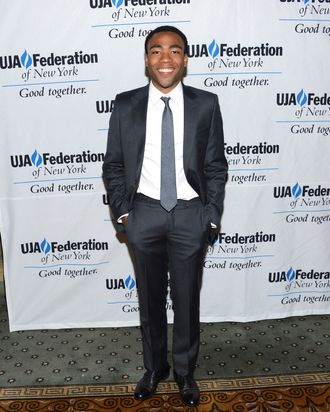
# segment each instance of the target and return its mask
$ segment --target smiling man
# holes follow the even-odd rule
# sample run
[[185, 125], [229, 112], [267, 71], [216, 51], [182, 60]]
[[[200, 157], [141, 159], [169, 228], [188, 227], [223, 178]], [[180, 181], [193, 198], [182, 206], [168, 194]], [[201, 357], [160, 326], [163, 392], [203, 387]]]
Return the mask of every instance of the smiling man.
[[145, 67], [151, 82], [147, 86], [117, 95], [110, 122], [107, 150], [103, 167], [104, 178], [117, 231], [126, 232], [133, 254], [138, 288], [143, 344], [143, 353], [146, 372], [136, 387], [134, 397], [141, 401], [153, 395], [156, 391], [158, 383], [168, 377], [170, 368], [167, 357], [167, 324], [166, 305], [169, 272], [174, 315], [172, 351], [174, 374], [183, 402], [192, 407], [199, 402], [199, 390], [193, 376], [199, 349], [199, 306], [202, 268], [207, 240], [213, 230], [219, 230], [227, 171], [227, 163], [225, 158], [222, 122], [217, 95], [182, 84], [188, 61], [186, 36], [177, 28], [170, 26], [161, 26], [150, 32], [145, 41]]

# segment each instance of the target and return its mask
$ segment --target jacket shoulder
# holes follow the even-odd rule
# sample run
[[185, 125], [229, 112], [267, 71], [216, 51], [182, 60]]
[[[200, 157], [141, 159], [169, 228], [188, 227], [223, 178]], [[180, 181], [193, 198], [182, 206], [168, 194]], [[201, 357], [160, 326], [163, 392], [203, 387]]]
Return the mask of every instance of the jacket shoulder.
[[146, 86], [145, 86], [134, 89], [127, 91], [122, 92], [116, 95], [116, 100], [119, 101], [124, 101], [133, 97], [137, 97], [147, 95], [148, 93], [148, 89], [149, 89], [148, 85]]
[[211, 99], [213, 101], [218, 98], [217, 94], [201, 89], [190, 86], [184, 85], [184, 92], [192, 96], [199, 97], [207, 99]]

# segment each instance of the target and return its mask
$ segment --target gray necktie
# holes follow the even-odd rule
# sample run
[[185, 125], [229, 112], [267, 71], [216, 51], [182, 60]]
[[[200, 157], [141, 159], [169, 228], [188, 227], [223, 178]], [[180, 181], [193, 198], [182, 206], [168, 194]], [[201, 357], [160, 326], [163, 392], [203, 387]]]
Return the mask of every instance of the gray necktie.
[[176, 206], [177, 202], [176, 180], [175, 165], [174, 131], [173, 124], [173, 117], [172, 112], [169, 106], [170, 97], [161, 97], [165, 104], [162, 120], [162, 130], [161, 153], [161, 178], [160, 199], [160, 203], [163, 208], [169, 212], [171, 210]]

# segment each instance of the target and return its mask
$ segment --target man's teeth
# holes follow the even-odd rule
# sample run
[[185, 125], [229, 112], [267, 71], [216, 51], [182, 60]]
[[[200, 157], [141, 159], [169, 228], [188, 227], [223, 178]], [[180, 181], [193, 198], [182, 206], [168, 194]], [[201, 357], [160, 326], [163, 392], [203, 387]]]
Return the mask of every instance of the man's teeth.
[[168, 73], [174, 72], [173, 71], [173, 69], [159, 69], [159, 72]]

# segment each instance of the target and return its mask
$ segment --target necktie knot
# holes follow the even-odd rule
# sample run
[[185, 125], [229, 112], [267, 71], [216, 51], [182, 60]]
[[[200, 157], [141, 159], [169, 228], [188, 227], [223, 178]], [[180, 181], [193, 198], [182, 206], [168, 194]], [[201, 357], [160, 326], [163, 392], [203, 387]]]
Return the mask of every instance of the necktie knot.
[[161, 99], [164, 103], [167, 108], [169, 108], [169, 100], [172, 98], [163, 96], [162, 95]]

